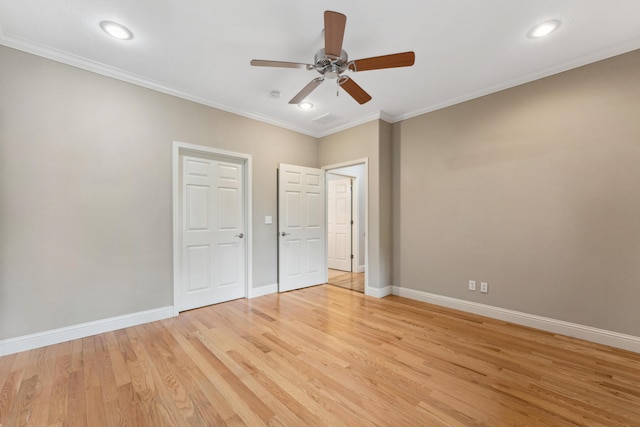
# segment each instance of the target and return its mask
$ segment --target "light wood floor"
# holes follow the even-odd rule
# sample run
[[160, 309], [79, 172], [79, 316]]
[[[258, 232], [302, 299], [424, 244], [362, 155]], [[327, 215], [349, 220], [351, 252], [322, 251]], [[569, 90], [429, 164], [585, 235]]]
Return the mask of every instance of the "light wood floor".
[[343, 288], [352, 290], [357, 292], [364, 293], [365, 283], [364, 284], [365, 273], [355, 273], [329, 269], [328, 272], [328, 279], [327, 283], [331, 285], [338, 286]]
[[355, 426], [472, 426], [640, 426], [640, 354], [622, 351], [438, 307], [398, 297], [376, 299], [336, 287], [324, 285], [297, 291], [226, 303], [182, 313], [179, 317], [0, 358], [0, 423], [4, 426], [99, 426], [104, 425], [185, 426], [190, 425]]

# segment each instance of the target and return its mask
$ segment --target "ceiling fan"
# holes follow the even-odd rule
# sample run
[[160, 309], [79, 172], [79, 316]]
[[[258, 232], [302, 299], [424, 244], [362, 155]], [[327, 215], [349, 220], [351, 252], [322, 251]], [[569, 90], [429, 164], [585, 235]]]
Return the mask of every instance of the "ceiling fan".
[[298, 68], [317, 71], [322, 76], [315, 78], [290, 100], [288, 104], [299, 104], [317, 87], [326, 79], [337, 79], [337, 83], [341, 87], [360, 104], [364, 104], [372, 99], [370, 95], [349, 77], [342, 74], [347, 70], [355, 72], [399, 67], [412, 66], [415, 61], [415, 55], [413, 51], [367, 58], [349, 61], [347, 53], [342, 47], [346, 23], [346, 15], [331, 11], [324, 11], [324, 31], [325, 47], [316, 52], [313, 64], [253, 59], [249, 64], [256, 66], [290, 68]]

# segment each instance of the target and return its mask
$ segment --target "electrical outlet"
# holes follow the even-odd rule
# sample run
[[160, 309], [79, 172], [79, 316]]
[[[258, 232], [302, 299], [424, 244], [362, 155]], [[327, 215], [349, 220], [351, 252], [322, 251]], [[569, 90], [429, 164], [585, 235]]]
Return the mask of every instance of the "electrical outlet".
[[488, 283], [486, 282], [481, 282], [480, 285], [480, 292], [483, 293], [488, 293]]
[[469, 280], [468, 289], [471, 291], [476, 291], [476, 281], [474, 280]]

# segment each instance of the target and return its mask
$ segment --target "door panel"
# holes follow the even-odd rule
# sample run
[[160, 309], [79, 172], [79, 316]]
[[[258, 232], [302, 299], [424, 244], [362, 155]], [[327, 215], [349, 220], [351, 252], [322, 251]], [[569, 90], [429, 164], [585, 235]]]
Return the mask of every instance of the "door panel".
[[320, 261], [323, 257], [323, 253], [320, 239], [308, 239], [307, 244], [307, 273], [317, 273], [321, 272], [321, 266], [325, 264]]
[[243, 297], [245, 296], [245, 255], [244, 226], [243, 165], [210, 159], [183, 156], [182, 194], [183, 242], [183, 286], [181, 311]]
[[[221, 266], [237, 266], [240, 262], [238, 256], [240, 252], [237, 247], [239, 245], [235, 243], [222, 243], [217, 245], [217, 252], [216, 256]], [[237, 284], [240, 278], [236, 268], [219, 268], [218, 286], [233, 286]]]
[[284, 217], [284, 223], [286, 228], [294, 229], [293, 228], [299, 229], [302, 223], [301, 218], [302, 203], [301, 200], [301, 193], [297, 191], [287, 191], [285, 196]]
[[210, 245], [193, 245], [186, 248], [187, 262], [187, 288], [189, 292], [201, 291], [209, 289], [209, 284], [211, 279], [210, 274]]
[[218, 230], [236, 231], [241, 228], [240, 220], [242, 219], [240, 209], [242, 208], [240, 191], [238, 189], [230, 188], [218, 188], [218, 203], [228, 208], [224, 209], [220, 209], [218, 212]]
[[286, 275], [286, 279], [292, 279], [301, 276], [302, 272], [301, 258], [300, 255], [301, 241], [298, 239], [288, 239], [284, 241], [284, 248], [286, 265], [284, 270]]
[[351, 221], [352, 219], [351, 178], [334, 179], [328, 181], [328, 215], [327, 219], [328, 233], [328, 239], [330, 243], [328, 247], [328, 268], [346, 271], [352, 271], [352, 261], [351, 257], [352, 253], [352, 226]]
[[320, 209], [321, 201], [321, 195], [318, 193], [307, 193], [307, 227], [313, 229], [317, 229], [321, 227], [320, 221], [320, 217], [324, 218], [324, 215], [321, 215]]
[[325, 244], [326, 239], [324, 191], [324, 170], [281, 164], [279, 170], [279, 291], [282, 292], [314, 285], [324, 283], [326, 272]]
[[187, 185], [186, 203], [187, 205], [187, 229], [191, 231], [198, 230], [207, 230], [209, 227], [209, 209], [209, 187], [200, 185]]

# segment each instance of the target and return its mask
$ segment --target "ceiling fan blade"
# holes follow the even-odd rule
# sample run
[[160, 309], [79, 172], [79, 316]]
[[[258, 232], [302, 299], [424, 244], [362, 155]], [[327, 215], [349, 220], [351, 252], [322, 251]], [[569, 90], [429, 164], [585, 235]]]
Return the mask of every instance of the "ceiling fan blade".
[[251, 60], [250, 65], [254, 66], [273, 67], [289, 68], [312, 69], [314, 68], [313, 65], [300, 63], [279, 61], [263, 60], [259, 60], [253, 59], [255, 60]]
[[341, 55], [343, 41], [346, 23], [346, 16], [340, 13], [331, 11], [325, 11], [324, 14], [325, 50], [325, 54], [331, 56], [340, 57]]
[[381, 69], [400, 67], [410, 66], [414, 65], [415, 59], [415, 53], [413, 51], [367, 58], [351, 61], [347, 67], [352, 71], [363, 71]]
[[289, 104], [298, 104], [304, 100], [314, 89], [324, 81], [324, 77], [317, 77], [308, 84], [296, 95], [289, 101]]
[[360, 104], [364, 104], [373, 98], [348, 76], [342, 76], [339, 81], [339, 85], [351, 96]]

